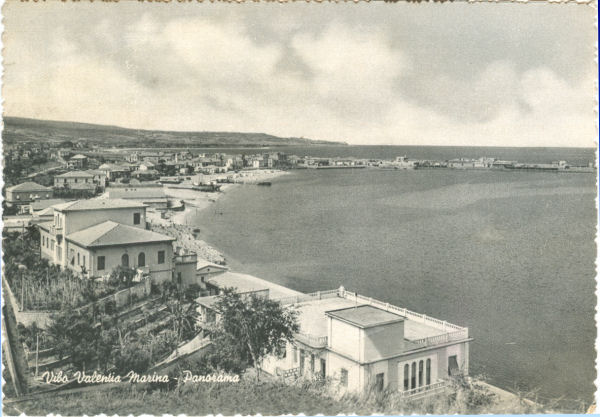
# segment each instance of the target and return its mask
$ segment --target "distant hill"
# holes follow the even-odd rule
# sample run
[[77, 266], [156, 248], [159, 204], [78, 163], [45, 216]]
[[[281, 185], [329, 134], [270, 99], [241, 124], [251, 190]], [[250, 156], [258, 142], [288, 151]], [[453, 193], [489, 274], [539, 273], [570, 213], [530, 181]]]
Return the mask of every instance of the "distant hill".
[[5, 145], [29, 141], [59, 143], [65, 141], [77, 142], [82, 141], [92, 144], [107, 146], [128, 147], [234, 147], [285, 146], [336, 145], [346, 145], [346, 143], [334, 142], [292, 137], [285, 138], [263, 133], [221, 132], [211, 132], [205, 131], [187, 132], [149, 130], [122, 128], [116, 126], [100, 125], [74, 122], [52, 121], [13, 117], [4, 117], [4, 125], [3, 140]]

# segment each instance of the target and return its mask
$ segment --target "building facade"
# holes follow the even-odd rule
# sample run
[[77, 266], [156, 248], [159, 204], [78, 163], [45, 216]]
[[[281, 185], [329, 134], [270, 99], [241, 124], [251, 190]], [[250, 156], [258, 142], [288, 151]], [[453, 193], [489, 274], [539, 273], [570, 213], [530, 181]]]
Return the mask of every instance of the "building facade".
[[469, 338], [468, 329], [352, 293], [341, 288], [338, 290], [282, 299], [283, 304], [293, 304], [300, 312], [300, 330], [293, 343], [288, 343], [285, 358], [270, 357], [263, 363], [264, 370], [274, 375], [287, 376], [293, 375], [314, 378], [329, 378], [342, 391], [359, 392], [370, 388], [399, 391], [402, 396], [431, 395], [444, 389], [450, 378], [460, 375], [467, 375], [469, 367]]
[[53, 199], [53, 192], [52, 188], [43, 186], [33, 182], [26, 182], [6, 188], [6, 201], [7, 205], [12, 206], [28, 205], [32, 202], [40, 200], [49, 199]]
[[40, 224], [41, 254], [55, 264], [89, 276], [102, 276], [110, 274], [113, 268], [120, 266], [137, 269], [148, 275], [156, 282], [160, 282], [172, 279], [173, 265], [173, 254], [172, 243], [175, 238], [146, 230], [146, 206], [140, 203], [119, 199], [91, 199], [70, 202], [53, 206], [54, 216], [52, 221]]

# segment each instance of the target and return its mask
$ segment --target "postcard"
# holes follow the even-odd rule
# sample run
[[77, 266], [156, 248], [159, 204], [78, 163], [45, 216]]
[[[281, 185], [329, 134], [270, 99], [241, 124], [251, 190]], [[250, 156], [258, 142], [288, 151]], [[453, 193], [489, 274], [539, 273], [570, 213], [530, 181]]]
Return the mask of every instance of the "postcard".
[[3, 6], [2, 93], [2, 367], [3, 415], [58, 415], [411, 415], [581, 413], [596, 411], [596, 306], [598, 135], [597, 11], [595, 2], [483, 2], [455, 1], [287, 2], [6, 0]]

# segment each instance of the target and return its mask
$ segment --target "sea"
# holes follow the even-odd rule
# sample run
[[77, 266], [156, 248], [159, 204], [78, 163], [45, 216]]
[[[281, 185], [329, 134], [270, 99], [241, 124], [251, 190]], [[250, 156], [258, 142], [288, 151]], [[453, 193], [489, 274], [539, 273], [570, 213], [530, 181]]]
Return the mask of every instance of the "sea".
[[[470, 374], [484, 376], [489, 382], [509, 390], [533, 394], [541, 401], [561, 399], [563, 407], [576, 409], [580, 402], [591, 403], [595, 389], [595, 296], [596, 174], [583, 173], [459, 170], [438, 169], [414, 170], [341, 169], [337, 170], [295, 170], [272, 181], [272, 187], [238, 186], [205, 210], [191, 215], [191, 221], [200, 229], [202, 238], [222, 251], [234, 270], [249, 273], [306, 293], [341, 287], [469, 328], [471, 337]], [[446, 159], [483, 156], [537, 163], [565, 160], [582, 166], [595, 160], [594, 149], [550, 148], [471, 148], [461, 147], [325, 146], [275, 149], [290, 154], [333, 157], [388, 158], [403, 155], [418, 159]]]

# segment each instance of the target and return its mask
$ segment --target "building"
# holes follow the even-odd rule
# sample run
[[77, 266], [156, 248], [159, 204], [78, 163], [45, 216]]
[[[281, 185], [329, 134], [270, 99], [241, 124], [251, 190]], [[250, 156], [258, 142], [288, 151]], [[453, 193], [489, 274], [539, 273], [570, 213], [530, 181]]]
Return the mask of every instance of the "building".
[[468, 374], [469, 364], [469, 339], [468, 329], [353, 293], [346, 291], [342, 287], [338, 290], [288, 297], [280, 300], [282, 304], [294, 306], [299, 312], [300, 331], [293, 342], [287, 344], [285, 357], [270, 357], [262, 364], [265, 371], [274, 375], [288, 376], [292, 375], [313, 378], [331, 378], [342, 391], [359, 392], [370, 388], [396, 390], [408, 397], [432, 394], [443, 390], [449, 379], [455, 376]]
[[64, 199], [49, 199], [47, 200], [40, 200], [32, 203], [27, 206], [23, 206], [22, 208], [27, 209], [26, 213], [34, 216], [53, 216], [53, 210], [52, 206], [68, 202]]
[[207, 279], [216, 274], [220, 274], [229, 270], [226, 266], [214, 264], [203, 259], [198, 259], [196, 267], [196, 283], [201, 285], [205, 283]]
[[173, 254], [172, 243], [175, 239], [146, 229], [146, 206], [140, 203], [121, 199], [92, 199], [74, 201], [53, 206], [54, 216], [53, 221], [40, 224], [41, 254], [53, 263], [90, 276], [106, 276], [119, 265], [136, 269], [140, 272], [151, 277], [154, 282], [160, 282], [172, 279], [173, 267]]
[[71, 158], [67, 161], [67, 167], [70, 169], [82, 169], [86, 167], [88, 162], [88, 157], [79, 153]]
[[86, 184], [95, 188], [95, 179], [96, 179], [95, 175], [89, 172], [85, 171], [71, 171], [58, 175], [54, 176], [54, 188], [73, 188], [74, 185]]
[[53, 192], [52, 188], [43, 186], [33, 182], [25, 182], [20, 184], [6, 188], [6, 202], [8, 206], [23, 205], [27, 205], [32, 202], [40, 200], [53, 198]]
[[109, 181], [113, 181], [119, 178], [128, 178], [130, 174], [130, 170], [128, 166], [106, 163], [99, 166], [98, 170], [104, 173], [106, 177]]

